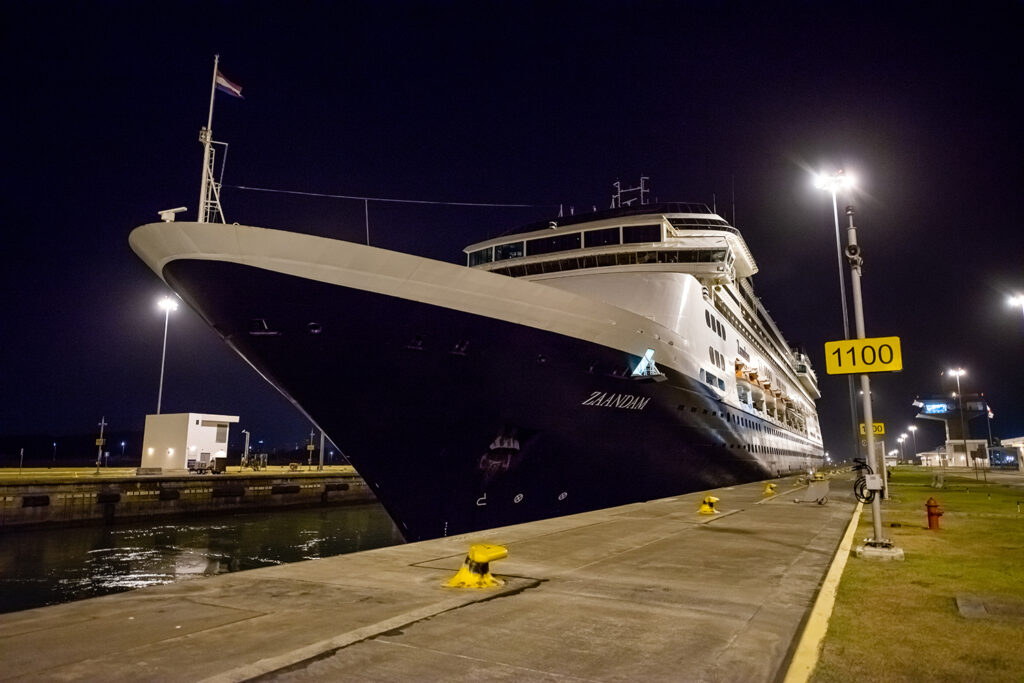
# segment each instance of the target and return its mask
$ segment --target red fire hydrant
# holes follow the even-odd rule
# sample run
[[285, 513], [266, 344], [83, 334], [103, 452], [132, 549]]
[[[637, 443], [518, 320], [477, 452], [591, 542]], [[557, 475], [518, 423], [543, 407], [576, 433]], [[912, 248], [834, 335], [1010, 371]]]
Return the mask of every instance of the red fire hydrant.
[[943, 514], [938, 502], [931, 496], [926, 502], [926, 506], [928, 519], [928, 528], [931, 530], [939, 530], [939, 519]]

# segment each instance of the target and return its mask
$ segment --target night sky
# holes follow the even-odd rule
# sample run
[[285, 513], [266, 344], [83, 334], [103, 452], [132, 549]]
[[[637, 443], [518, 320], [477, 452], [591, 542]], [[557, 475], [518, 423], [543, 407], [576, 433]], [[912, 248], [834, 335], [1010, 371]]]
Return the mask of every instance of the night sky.
[[[521, 209], [370, 203], [370, 240], [373, 245], [461, 263], [463, 246], [573, 206], [577, 212], [607, 208], [614, 180], [630, 183], [647, 174], [655, 199], [712, 203], [742, 231], [761, 269], [753, 284], [788, 340], [809, 350], [824, 395], [819, 404], [827, 451], [848, 455], [850, 423], [846, 378], [825, 375], [823, 343], [843, 336], [830, 196], [811, 187], [811, 171], [843, 169], [859, 178], [855, 215], [865, 258], [867, 336], [901, 336], [905, 370], [874, 378], [875, 417], [895, 433], [912, 423], [914, 395], [955, 390], [941, 370], [962, 365], [964, 392], [984, 392], [995, 414], [990, 427], [996, 437], [1024, 436], [1024, 316], [1006, 298], [1024, 289], [1023, 3], [990, 3], [488, 2], [67, 2], [2, 2], [5, 179], [0, 309], [0, 435], [89, 433], [103, 415], [113, 430], [139, 429], [156, 404], [164, 317], [155, 302], [169, 291], [128, 248], [130, 229], [157, 219], [157, 210], [185, 205], [195, 219], [202, 152], [197, 135], [206, 120], [213, 55], [220, 53], [222, 73], [243, 86], [244, 100], [217, 95], [213, 137], [230, 143], [222, 204], [229, 221], [365, 241], [363, 202], [256, 192], [238, 186], [387, 198], [531, 205]], [[195, 314], [182, 308], [170, 320], [163, 412], [236, 413], [257, 439], [293, 445], [309, 435], [309, 423], [216, 337]], [[944, 438], [939, 424], [917, 421], [920, 451]]]

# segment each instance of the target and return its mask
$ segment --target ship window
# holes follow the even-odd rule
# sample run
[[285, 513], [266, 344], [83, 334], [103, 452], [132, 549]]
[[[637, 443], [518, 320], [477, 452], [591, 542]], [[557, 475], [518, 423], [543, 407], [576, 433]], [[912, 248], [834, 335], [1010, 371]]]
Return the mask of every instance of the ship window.
[[495, 249], [494, 260], [502, 260], [514, 258], [521, 258], [524, 254], [523, 241], [499, 245], [493, 248]]
[[620, 243], [620, 229], [617, 227], [588, 231], [584, 233], [584, 246], [588, 248], [610, 245], [615, 245]]
[[709, 355], [712, 363], [717, 365], [715, 361], [715, 353], [713, 348], [709, 346]]
[[628, 253], [621, 253], [617, 255], [617, 261], [618, 265], [631, 265], [636, 263], [636, 256], [635, 252], [630, 252]]
[[485, 263], [491, 262], [493, 259], [493, 249], [490, 247], [472, 252], [469, 254], [468, 265], [472, 267]]
[[641, 264], [652, 263], [657, 263], [658, 259], [658, 253], [654, 251], [648, 251], [644, 252], [637, 252], [637, 263]]
[[727, 252], [726, 250], [713, 250], [711, 254], [711, 260], [714, 262], [724, 262]]
[[612, 266], [616, 265], [616, 254], [602, 254], [597, 257], [599, 267], [600, 266]]
[[662, 242], [662, 229], [660, 224], [654, 225], [629, 226], [623, 227], [623, 243], [631, 243]]
[[525, 264], [526, 275], [531, 275], [542, 274], [542, 264], [538, 263]]
[[663, 251], [659, 253], [658, 260], [662, 263], [675, 263], [679, 262], [679, 251]]
[[572, 233], [570, 234], [557, 235], [527, 241], [527, 251], [529, 255], [536, 255], [576, 249], [580, 248], [580, 233]]
[[705, 316], [706, 324], [709, 328], [711, 327], [710, 314], [706, 309], [705, 312]]

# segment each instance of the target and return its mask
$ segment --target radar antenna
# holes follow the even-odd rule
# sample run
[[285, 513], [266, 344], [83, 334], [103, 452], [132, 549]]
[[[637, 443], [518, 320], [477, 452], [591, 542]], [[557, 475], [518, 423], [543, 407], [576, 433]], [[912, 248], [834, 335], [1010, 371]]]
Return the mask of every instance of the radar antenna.
[[612, 184], [616, 191], [612, 196], [610, 208], [619, 208], [632, 206], [635, 202], [639, 201], [639, 205], [642, 206], [649, 204], [649, 190], [647, 184], [650, 178], [641, 174], [639, 186], [622, 189], [620, 181], [617, 181]]

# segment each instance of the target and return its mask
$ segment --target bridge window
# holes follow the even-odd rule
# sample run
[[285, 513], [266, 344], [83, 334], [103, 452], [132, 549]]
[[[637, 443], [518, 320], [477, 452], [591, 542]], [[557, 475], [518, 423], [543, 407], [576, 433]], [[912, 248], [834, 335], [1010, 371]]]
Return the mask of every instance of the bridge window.
[[623, 227], [623, 243], [637, 243], [658, 242], [662, 242], [662, 228], [659, 223], [654, 225], [629, 226]]
[[529, 255], [537, 255], [549, 253], [579, 249], [581, 245], [581, 233], [573, 233], [530, 240], [527, 243], [527, 250]]
[[498, 245], [494, 248], [495, 252], [494, 257], [496, 261], [523, 257], [524, 253], [524, 242], [517, 242]]
[[588, 248], [611, 245], [615, 245], [620, 243], [620, 229], [616, 227], [584, 232], [584, 246]]
[[469, 254], [468, 265], [472, 267], [485, 263], [491, 262], [493, 259], [493, 248], [490, 247], [472, 252]]

